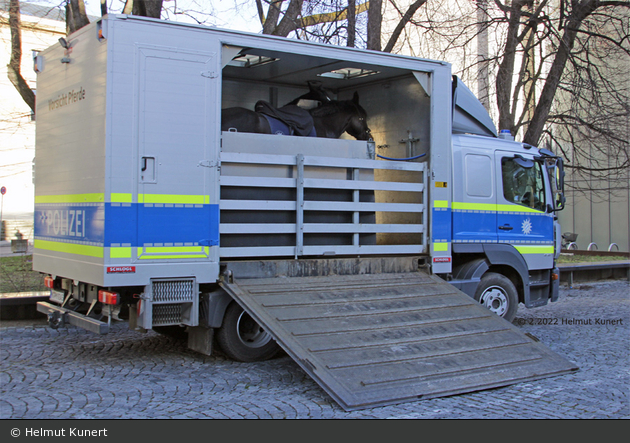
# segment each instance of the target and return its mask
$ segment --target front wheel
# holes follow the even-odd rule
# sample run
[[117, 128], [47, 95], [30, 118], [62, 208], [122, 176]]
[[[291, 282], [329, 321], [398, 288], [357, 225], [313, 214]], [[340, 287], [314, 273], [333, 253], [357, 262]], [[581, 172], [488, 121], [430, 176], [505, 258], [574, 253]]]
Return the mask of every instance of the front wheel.
[[491, 311], [508, 321], [512, 322], [516, 314], [518, 307], [518, 296], [516, 288], [510, 279], [501, 274], [489, 272], [482, 277], [475, 294], [474, 299]]
[[246, 362], [263, 361], [271, 358], [279, 352], [280, 348], [274, 340], [272, 336], [266, 331], [245, 311], [236, 302], [232, 302], [228, 307], [224, 317], [222, 326], [217, 331], [217, 341], [223, 352], [229, 357], [237, 361]]

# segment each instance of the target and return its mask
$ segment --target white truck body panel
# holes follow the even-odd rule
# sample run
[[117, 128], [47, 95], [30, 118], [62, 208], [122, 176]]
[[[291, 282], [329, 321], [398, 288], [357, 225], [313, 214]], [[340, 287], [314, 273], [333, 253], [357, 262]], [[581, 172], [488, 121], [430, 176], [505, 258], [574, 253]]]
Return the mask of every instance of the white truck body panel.
[[[251, 78], [235, 78], [223, 68], [237, 48], [254, 48], [290, 61], [280, 69], [305, 66], [313, 70], [333, 69], [356, 64], [379, 71], [379, 86], [362, 79], [337, 89], [339, 99], [347, 98], [357, 90], [370, 119], [370, 124], [382, 154], [400, 158], [426, 151], [432, 182], [439, 184], [428, 194], [442, 206], [449, 200], [450, 154], [450, 66], [445, 63], [271, 38], [125, 16], [112, 16], [71, 35], [70, 63], [61, 63], [64, 50], [58, 44], [40, 54], [45, 68], [38, 74], [36, 216], [35, 270], [104, 286], [147, 285], [152, 277], [194, 276], [199, 283], [217, 281], [219, 266], [219, 172], [221, 138], [219, 116], [222, 102], [236, 104], [234, 90], [239, 91], [239, 106], [259, 99], [260, 83], [253, 82], [264, 67]], [[304, 90], [304, 75], [276, 73], [276, 90], [282, 100]], [[430, 243], [431, 255], [446, 258], [433, 264], [436, 272], [450, 272], [450, 244], [445, 237], [437, 249]], [[420, 226], [423, 218], [407, 214], [382, 213], [378, 223], [405, 223]], [[58, 105], [69, 90], [82, 95], [65, 106]], [[378, 171], [376, 180], [392, 181], [391, 172]], [[406, 107], [394, 106], [404, 99], [410, 103]], [[418, 138], [417, 142], [405, 143], [404, 138]], [[71, 222], [74, 215], [81, 231]], [[98, 39], [97, 30], [102, 30], [104, 38]], [[439, 125], [441, 131], [425, 130]], [[79, 164], [72, 164], [72, 158], [81, 159]], [[59, 152], [68, 160], [60, 162]]]

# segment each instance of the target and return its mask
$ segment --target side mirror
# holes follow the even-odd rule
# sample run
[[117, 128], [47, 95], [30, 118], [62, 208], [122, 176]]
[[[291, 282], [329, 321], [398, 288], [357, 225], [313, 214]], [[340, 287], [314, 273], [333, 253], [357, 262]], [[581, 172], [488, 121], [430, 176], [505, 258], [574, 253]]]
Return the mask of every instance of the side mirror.
[[514, 162], [519, 166], [526, 169], [531, 169], [534, 165], [535, 164], [533, 160], [525, 158], [517, 154], [516, 154], [514, 158]]

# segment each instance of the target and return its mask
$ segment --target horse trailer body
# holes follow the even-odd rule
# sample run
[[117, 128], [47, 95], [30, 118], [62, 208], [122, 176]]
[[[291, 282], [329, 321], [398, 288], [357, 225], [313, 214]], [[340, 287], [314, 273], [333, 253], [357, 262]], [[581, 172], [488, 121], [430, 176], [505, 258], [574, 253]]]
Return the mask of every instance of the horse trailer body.
[[[562, 201], [562, 161], [551, 153], [499, 136], [488, 114], [460, 80], [452, 76], [449, 63], [122, 15], [109, 15], [67, 37], [67, 49], [57, 44], [35, 56], [38, 79], [35, 179], [35, 234], [33, 268], [45, 275], [52, 301], [37, 304], [54, 328], [69, 323], [100, 333], [108, 333], [112, 321], [128, 320], [131, 329], [167, 332], [187, 329], [190, 348], [210, 355], [216, 329], [216, 340], [229, 356], [246, 361], [271, 357], [280, 345], [346, 409], [474, 390], [575, 370], [574, 366], [521, 336], [510, 322], [520, 301], [530, 308], [558, 299], [557, 258], [560, 232], [555, 215]], [[481, 383], [470, 367], [471, 376], [433, 391], [422, 382], [410, 396], [394, 388], [363, 395], [339, 380], [345, 376], [318, 372], [321, 366], [334, 367], [336, 352], [327, 363], [308, 353], [311, 347], [290, 337], [317, 331], [319, 318], [343, 330], [344, 321], [323, 314], [337, 311], [357, 315], [349, 329], [405, 329], [411, 338], [439, 333], [423, 329], [429, 315], [439, 323], [441, 313], [460, 311], [480, 322], [468, 334], [502, 330], [506, 340], [522, 343], [535, 361], [549, 362], [506, 377], [505, 365], [517, 365], [515, 356], [500, 354], [501, 340], [486, 338], [483, 345], [468, 343], [479, 362], [493, 360], [497, 378]], [[221, 131], [221, 109], [236, 106], [251, 109], [262, 99], [277, 108], [307, 93], [314, 81], [334, 100], [356, 100], [367, 113], [372, 139], [362, 142], [344, 133], [339, 139]], [[286, 321], [311, 313], [302, 330], [287, 335]], [[398, 341], [383, 336], [378, 345], [405, 352]], [[466, 330], [466, 326], [452, 323], [451, 332]], [[255, 297], [269, 293], [269, 304]], [[272, 315], [269, 306], [285, 306]], [[374, 324], [376, 311], [385, 315]], [[392, 383], [400, 385], [409, 373]], [[498, 348], [488, 352], [488, 341]]]

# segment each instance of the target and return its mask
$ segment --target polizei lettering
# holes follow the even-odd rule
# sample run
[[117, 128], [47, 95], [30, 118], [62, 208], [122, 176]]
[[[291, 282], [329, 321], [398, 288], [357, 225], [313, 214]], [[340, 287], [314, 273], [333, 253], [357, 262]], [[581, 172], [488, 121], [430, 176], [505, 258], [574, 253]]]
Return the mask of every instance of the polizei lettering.
[[45, 217], [46, 229], [46, 235], [81, 237], [85, 237], [85, 210], [48, 210]]
[[86, 97], [86, 90], [82, 87], [77, 91], [74, 89], [66, 93], [62, 93], [55, 99], [49, 99], [48, 102], [50, 111], [60, 108], [64, 106], [84, 100]]

